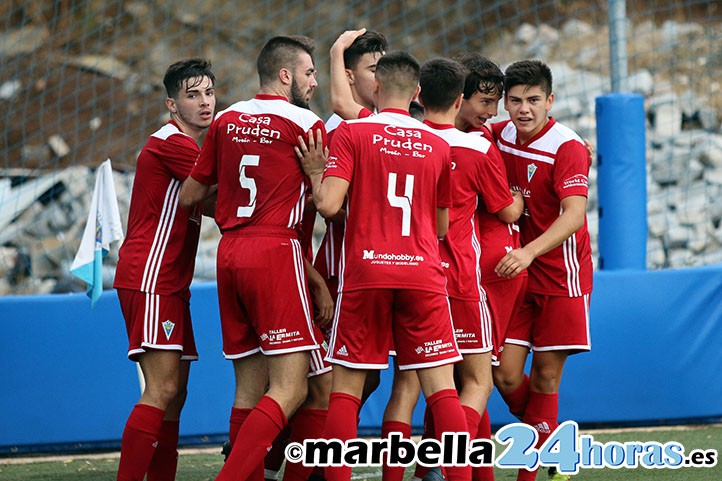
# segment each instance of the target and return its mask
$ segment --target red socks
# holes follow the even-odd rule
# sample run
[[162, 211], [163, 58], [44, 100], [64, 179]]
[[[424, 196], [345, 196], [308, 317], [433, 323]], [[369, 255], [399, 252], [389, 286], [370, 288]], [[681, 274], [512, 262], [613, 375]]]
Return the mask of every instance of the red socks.
[[[488, 410], [485, 410], [481, 416], [476, 437], [475, 439], [491, 439], [491, 425]], [[494, 481], [494, 473], [493, 466], [483, 466], [472, 468], [472, 481]]]
[[143, 481], [148, 470], [158, 445], [159, 437], [165, 411], [149, 405], [141, 404], [136, 404], [131, 412], [124, 429], [121, 444], [121, 454], [117, 476], [117, 481]]
[[[329, 439], [335, 438], [342, 441], [346, 441], [357, 437], [357, 418], [361, 404], [361, 400], [354, 396], [346, 393], [334, 392], [330, 396], [328, 413], [322, 438]], [[340, 467], [325, 467], [326, 481], [349, 481], [351, 476], [352, 468], [345, 466]]]
[[[317, 439], [322, 437], [328, 411], [324, 410], [308, 409], [299, 409], [294, 415], [290, 422], [291, 428], [290, 442], [296, 442], [303, 443], [304, 439]], [[313, 466], [305, 466], [301, 463], [287, 463], [285, 468], [283, 481], [306, 481], [314, 468]]]
[[[428, 403], [424, 413], [424, 431], [422, 435], [422, 439], [426, 439], [433, 438], [435, 434], [435, 427], [433, 417], [430, 409]], [[413, 478], [423, 479], [426, 475], [430, 468], [417, 464], [414, 473]]]
[[[467, 427], [466, 418], [458, 397], [458, 393], [453, 389], [449, 389], [439, 391], [428, 397], [426, 401], [431, 411], [435, 426], [435, 438], [441, 440], [444, 432], [452, 432], [457, 433], [468, 432]], [[469, 481], [471, 478], [471, 465], [462, 466], [446, 467], [445, 469], [448, 481]]]
[[[540, 447], [549, 437], [558, 425], [558, 393], [554, 393], [550, 394], [531, 391], [529, 394], [529, 399], [523, 420], [523, 422], [533, 427], [539, 435], [539, 437], [536, 447]], [[524, 470], [520, 470], [516, 481], [533, 481], [536, 477], [536, 471], [531, 472]]]
[[179, 421], [163, 421], [158, 439], [158, 444], [147, 472], [147, 481], [174, 481], [176, 476], [178, 457]]
[[[395, 432], [400, 432], [403, 438], [411, 438], [411, 425], [400, 421], [389, 420], [382, 423], [382, 429], [381, 434], [382, 438], [387, 438], [390, 433]], [[405, 466], [388, 466], [386, 456], [384, 456], [384, 462], [382, 468], [382, 481], [402, 481], [404, 476], [405, 470]]]
[[525, 374], [522, 382], [514, 391], [502, 396], [509, 408], [510, 412], [520, 420], [522, 420], [529, 400], [529, 392], [530, 380], [529, 376]]
[[288, 444], [291, 430], [290, 424], [294, 421], [291, 420], [288, 425], [284, 428], [274, 441], [271, 448], [264, 461], [264, 481], [276, 481], [279, 479], [280, 471], [285, 459], [285, 449]]
[[259, 474], [261, 480], [263, 476], [263, 461], [274, 440], [287, 424], [286, 416], [277, 402], [268, 396], [264, 396], [256, 405], [236, 432], [231, 453], [216, 479], [220, 481], [243, 481], [256, 478]]

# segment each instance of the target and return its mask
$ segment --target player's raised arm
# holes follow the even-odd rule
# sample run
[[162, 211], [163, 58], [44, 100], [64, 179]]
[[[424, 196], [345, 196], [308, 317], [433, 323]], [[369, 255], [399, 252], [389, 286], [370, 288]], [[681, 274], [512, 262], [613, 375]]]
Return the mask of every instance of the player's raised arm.
[[346, 31], [337, 38], [330, 50], [330, 68], [331, 90], [331, 99], [333, 111], [338, 115], [344, 119], [350, 119], [357, 118], [360, 110], [365, 107], [357, 103], [354, 99], [350, 82], [354, 80], [349, 76], [353, 76], [351, 69], [347, 69], [344, 60], [344, 53], [352, 44], [355, 40], [366, 32], [365, 28], [357, 30], [352, 30]]

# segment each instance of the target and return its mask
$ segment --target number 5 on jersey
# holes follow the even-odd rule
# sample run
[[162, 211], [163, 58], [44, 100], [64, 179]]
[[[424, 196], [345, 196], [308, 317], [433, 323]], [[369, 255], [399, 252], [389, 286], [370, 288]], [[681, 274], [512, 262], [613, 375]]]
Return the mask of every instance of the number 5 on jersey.
[[251, 217], [256, 205], [257, 190], [255, 180], [246, 175], [246, 166], [259, 166], [260, 156], [256, 155], [243, 155], [239, 167], [239, 179], [241, 187], [249, 190], [249, 204], [245, 206], [239, 206], [237, 209], [237, 217]]
[[400, 208], [402, 211], [402, 236], [410, 236], [411, 212], [414, 180], [414, 176], [410, 174], [406, 175], [405, 187], [403, 196], [397, 196], [396, 193], [397, 173], [390, 171], [388, 179], [387, 199], [392, 207]]

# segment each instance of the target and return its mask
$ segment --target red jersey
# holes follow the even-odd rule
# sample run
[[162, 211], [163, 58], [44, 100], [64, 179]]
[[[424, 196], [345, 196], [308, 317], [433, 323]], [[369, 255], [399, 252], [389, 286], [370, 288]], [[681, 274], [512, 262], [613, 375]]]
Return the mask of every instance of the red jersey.
[[190, 175], [198, 181], [206, 185], [218, 184], [215, 219], [222, 232], [237, 228], [258, 227], [267, 232], [285, 232], [289, 229], [295, 229], [302, 219], [309, 182], [303, 171], [294, 151], [299, 135], [306, 135], [310, 129], [322, 129], [325, 137], [323, 122], [310, 110], [295, 106], [282, 97], [259, 94], [253, 99], [236, 103], [218, 114], [210, 127], [197, 163]]
[[372, 288], [395, 288], [414, 289], [445, 294], [445, 278], [440, 261], [436, 228], [436, 207], [450, 207], [450, 152], [448, 144], [422, 123], [412, 118], [405, 110], [387, 109], [375, 116], [341, 123], [336, 130], [323, 177], [335, 176], [349, 181], [346, 228], [343, 246], [339, 292]]
[[475, 301], [480, 300], [479, 286], [481, 279], [479, 268], [479, 260], [483, 251], [479, 242], [475, 215], [479, 197], [496, 212], [513, 202], [505, 177], [500, 183], [489, 155], [492, 145], [487, 139], [460, 131], [450, 125], [441, 125], [425, 121], [440, 136], [449, 143], [451, 150], [451, 190], [452, 206], [449, 212], [449, 229], [443, 241], [439, 244], [442, 264], [445, 269], [449, 297], [460, 300]]
[[[340, 222], [334, 222], [329, 220], [325, 220], [326, 230], [317, 255], [315, 261], [314, 266], [321, 275], [328, 279], [338, 276], [338, 268], [340, 261], [341, 248], [344, 234], [344, 224]], [[344, 121], [339, 115], [333, 114], [327, 121], [325, 125], [327, 131], [329, 146], [332, 141], [334, 132], [340, 123]], [[366, 118], [374, 114], [367, 108], [362, 108], [359, 113], [357, 118]]]
[[[525, 201], [524, 215], [520, 218], [521, 240], [523, 246], [544, 233], [559, 216], [561, 211], [561, 200], [572, 195], [588, 196], [589, 155], [580, 137], [570, 129], [550, 118], [544, 128], [533, 138], [523, 145], [518, 142], [515, 125], [509, 120], [492, 125], [494, 137], [505, 161], [512, 187], [521, 191]], [[536, 258], [528, 268], [529, 273], [528, 292], [557, 296], [577, 297], [592, 292], [593, 272], [590, 239], [585, 216], [585, 224], [561, 244], [547, 253]]]
[[188, 289], [192, 280], [200, 230], [201, 215], [199, 209], [186, 210], [179, 207], [178, 200], [181, 184], [193, 167], [200, 150], [194, 139], [181, 131], [172, 121], [151, 135], [138, 157], [129, 213], [126, 237], [120, 249], [114, 283], [114, 287], [164, 295], [180, 294], [187, 299], [191, 296]]
[[[480, 262], [482, 284], [506, 280], [496, 274], [495, 269], [499, 262], [509, 251], [521, 247], [518, 223], [508, 224], [502, 221], [496, 216], [496, 212], [513, 203], [509, 188], [509, 182], [505, 165], [502, 156], [494, 142], [491, 132], [485, 124], [479, 130], [470, 130], [469, 134], [478, 135], [490, 141], [491, 145], [487, 154], [489, 162], [485, 166], [488, 179], [485, 189], [495, 191], [500, 195], [507, 197], [507, 203], [495, 210], [495, 207], [489, 208], [492, 202], [487, 202], [483, 196], [480, 200], [477, 211], [477, 221], [479, 229], [479, 240], [482, 252]], [[527, 277], [527, 271], [523, 270], [519, 275]], [[501, 193], [503, 183], [505, 194]]]

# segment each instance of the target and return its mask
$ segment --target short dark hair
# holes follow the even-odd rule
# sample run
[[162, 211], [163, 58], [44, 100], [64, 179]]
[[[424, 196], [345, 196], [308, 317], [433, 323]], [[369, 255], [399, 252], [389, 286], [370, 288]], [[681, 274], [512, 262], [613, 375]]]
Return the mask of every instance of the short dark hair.
[[420, 67], [418, 60], [408, 52], [400, 51], [394, 51], [383, 56], [378, 60], [376, 69], [375, 76], [383, 91], [407, 94], [412, 94], [418, 86], [419, 79]]
[[537, 60], [524, 60], [512, 63], [505, 71], [505, 80], [504, 85], [507, 93], [513, 87], [521, 85], [529, 87], [539, 86], [548, 96], [552, 93], [552, 73], [550, 68], [544, 62]]
[[297, 35], [299, 36], [277, 36], [268, 40], [260, 50], [257, 60], [257, 69], [259, 77], [260, 85], [263, 86], [275, 81], [279, 70], [283, 68], [293, 69], [296, 65], [298, 61], [300, 53], [306, 53], [313, 58], [313, 53], [315, 49], [314, 41], [309, 37]]
[[464, 66], [458, 62], [447, 58], [435, 58], [425, 62], [421, 67], [420, 72], [420, 83], [421, 89], [419, 97], [424, 106], [425, 110], [434, 111], [445, 111], [449, 109], [463, 92], [464, 86], [464, 82], [467, 72]]
[[409, 112], [412, 117], [418, 120], [422, 121], [424, 117], [424, 107], [418, 102], [412, 99], [409, 106]]
[[379, 53], [383, 55], [388, 48], [388, 43], [386, 37], [382, 34], [373, 30], [368, 30], [362, 35], [355, 39], [353, 43], [345, 50], [343, 55], [345, 68], [352, 69], [356, 67], [361, 57], [368, 53]]
[[498, 65], [480, 54], [473, 52], [466, 52], [455, 57], [456, 60], [467, 68], [468, 72], [465, 82], [464, 91], [464, 99], [470, 99], [477, 91], [483, 94], [502, 96], [504, 87], [504, 75]]
[[211, 64], [210, 60], [199, 58], [190, 58], [178, 61], [169, 66], [165, 73], [163, 80], [168, 98], [177, 98], [184, 81], [194, 78], [208, 77], [214, 85], [215, 83], [215, 77], [211, 69]]

